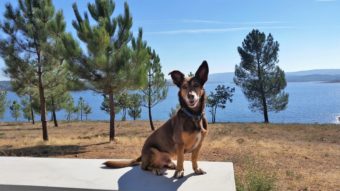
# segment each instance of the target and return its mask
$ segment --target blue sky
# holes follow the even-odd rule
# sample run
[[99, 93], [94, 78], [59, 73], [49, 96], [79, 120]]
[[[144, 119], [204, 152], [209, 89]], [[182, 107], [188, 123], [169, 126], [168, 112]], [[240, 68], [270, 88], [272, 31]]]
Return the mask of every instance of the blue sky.
[[[203, 60], [207, 60], [209, 64], [211, 73], [232, 72], [236, 64], [240, 63], [240, 58], [237, 52], [237, 48], [246, 36], [254, 27], [267, 34], [271, 33], [280, 44], [279, 61], [280, 67], [286, 71], [297, 71], [315, 69], [331, 69], [340, 68], [340, 0], [184, 0], [161, 1], [157, 0], [128, 0], [134, 23], [133, 28], [134, 34], [137, 34], [138, 27], [142, 27], [144, 31], [144, 38], [152, 48], [156, 50], [160, 56], [164, 74], [166, 74], [175, 69], [181, 70], [185, 73], [194, 72]], [[53, 0], [56, 9], [63, 9], [68, 31], [77, 36], [71, 24], [75, 18], [72, 8], [72, 3], [77, 2], [81, 13], [86, 11], [87, 3], [93, 1], [81, 0]], [[116, 1], [115, 15], [122, 13], [124, 1]], [[3, 20], [4, 6], [10, 0], [0, 0], [0, 20]], [[4, 61], [0, 58], [0, 68], [4, 68]], [[0, 80], [6, 78], [3, 73], [0, 73]], [[16, 0], [10, 1], [16, 4]]]

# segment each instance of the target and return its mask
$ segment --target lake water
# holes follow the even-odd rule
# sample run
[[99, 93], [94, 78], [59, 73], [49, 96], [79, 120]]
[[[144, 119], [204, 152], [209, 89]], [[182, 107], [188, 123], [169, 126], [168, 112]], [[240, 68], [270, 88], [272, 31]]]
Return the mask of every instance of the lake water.
[[[305, 82], [295, 82], [293, 83], [288, 83], [286, 90], [289, 94], [289, 103], [287, 109], [278, 113], [269, 113], [269, 121], [275, 123], [337, 123], [337, 116], [340, 116], [340, 83]], [[218, 109], [216, 119], [217, 122], [263, 122], [263, 115], [259, 113], [253, 113], [248, 108], [248, 102], [239, 88], [238, 88], [232, 83], [226, 83], [223, 85], [231, 86], [236, 88], [232, 103], [228, 103], [226, 108], [224, 110]], [[102, 95], [89, 91], [72, 92], [72, 96], [76, 102], [81, 96], [92, 108], [92, 112], [88, 117], [89, 120], [109, 120], [109, 115], [100, 109], [100, 106], [103, 99]], [[153, 108], [153, 120], [168, 120], [170, 109], [178, 104], [178, 98], [177, 96], [178, 88], [174, 86], [170, 86], [167, 98]], [[205, 86], [208, 95], [218, 84], [216, 83], [209, 83]], [[8, 107], [2, 121], [14, 121], [9, 112]], [[12, 92], [8, 92], [7, 100], [19, 100], [18, 96]], [[58, 112], [57, 113], [57, 119], [61, 120], [65, 120], [66, 114], [63, 110]], [[148, 120], [148, 113], [146, 108], [143, 108], [141, 118], [143, 120]], [[209, 108], [207, 108], [206, 114], [210, 122], [211, 117], [209, 112]], [[121, 119], [121, 116], [119, 113], [116, 117], [117, 121]], [[39, 121], [40, 117], [37, 115], [35, 120]], [[126, 119], [130, 120], [131, 119], [128, 115]], [[20, 117], [20, 121], [24, 121], [24, 119]], [[48, 119], [50, 119], [50, 115], [49, 113]]]

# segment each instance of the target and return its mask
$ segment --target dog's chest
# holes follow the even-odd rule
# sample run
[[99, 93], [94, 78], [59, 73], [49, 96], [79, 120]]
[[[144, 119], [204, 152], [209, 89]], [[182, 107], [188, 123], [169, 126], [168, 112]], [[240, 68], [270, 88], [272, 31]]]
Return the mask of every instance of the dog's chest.
[[182, 139], [184, 143], [184, 145], [185, 153], [189, 153], [193, 151], [199, 144], [202, 140], [202, 133], [200, 132], [188, 133], [184, 132], [183, 134], [182, 132]]

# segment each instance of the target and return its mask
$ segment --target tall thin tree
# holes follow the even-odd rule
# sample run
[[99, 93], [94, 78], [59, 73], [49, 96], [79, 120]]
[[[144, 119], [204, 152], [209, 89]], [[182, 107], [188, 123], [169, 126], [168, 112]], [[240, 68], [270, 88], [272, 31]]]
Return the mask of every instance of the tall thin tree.
[[0, 91], [0, 118], [3, 118], [3, 116], [6, 110], [7, 98], [6, 100], [7, 96], [7, 91], [1, 90]]
[[20, 112], [21, 108], [21, 105], [15, 101], [14, 100], [10, 106], [9, 105], [10, 112], [12, 116], [15, 120], [16, 121], [17, 121], [21, 114]]
[[234, 100], [232, 98], [234, 94], [235, 88], [225, 87], [225, 85], [219, 85], [215, 88], [215, 92], [210, 92], [210, 93], [207, 99], [207, 107], [211, 107], [210, 111], [212, 118], [212, 123], [215, 123], [216, 121], [217, 108], [225, 109], [226, 107], [227, 102], [231, 102], [230, 103]]
[[[115, 135], [115, 114], [114, 95], [125, 90], [139, 88], [146, 83], [146, 69], [145, 62], [148, 58], [147, 50], [143, 47], [145, 43], [142, 39], [142, 30], [140, 29], [137, 39], [133, 38], [131, 30], [132, 24], [132, 19], [127, 2], [124, 5], [124, 13], [113, 18], [113, 14], [115, 7], [115, 3], [111, 0], [96, 0], [95, 3], [88, 3], [88, 10], [96, 25], [91, 26], [87, 12], [82, 18], [75, 3], [73, 8], [76, 18], [72, 23], [77, 32], [79, 39], [86, 44], [88, 54], [76, 55], [72, 62], [73, 71], [81, 78], [89, 82], [95, 91], [102, 93], [108, 96], [109, 101], [110, 123], [110, 132], [109, 139], [113, 142]], [[128, 46], [132, 38], [132, 42], [133, 47]]]
[[69, 97], [64, 101], [66, 102], [63, 102], [62, 107], [65, 109], [66, 113], [66, 120], [69, 121], [72, 119], [72, 114], [75, 112], [76, 108], [74, 104], [74, 101], [72, 97], [71, 96]]
[[141, 110], [142, 112], [141, 105], [142, 99], [140, 94], [134, 93], [136, 94], [132, 94], [128, 96], [129, 98], [129, 105], [128, 112], [129, 116], [133, 118], [133, 120], [137, 120], [136, 119], [141, 117]]
[[268, 111], [278, 112], [285, 109], [288, 103], [288, 94], [283, 91], [286, 86], [285, 72], [277, 66], [278, 60], [279, 43], [275, 41], [272, 35], [270, 34], [266, 37], [265, 33], [259, 31], [254, 29], [246, 36], [241, 47], [237, 47], [241, 58], [240, 64], [235, 66], [235, 73], [234, 82], [241, 87], [244, 94], [250, 103], [249, 108], [253, 111], [259, 111], [263, 113], [265, 123], [269, 123]]
[[1, 39], [0, 44], [0, 55], [4, 58], [6, 66], [5, 73], [8, 74], [12, 81], [22, 82], [26, 79], [33, 79], [31, 81], [36, 87], [38, 89], [40, 106], [40, 113], [42, 126], [43, 140], [47, 142], [48, 136], [46, 114], [46, 109], [45, 86], [44, 80], [46, 72], [59, 67], [60, 63], [54, 61], [55, 48], [63, 45], [60, 40], [65, 34], [66, 23], [65, 25], [62, 11], [55, 12], [55, 10], [51, 0], [18, 0], [18, 8], [14, 9], [11, 4], [6, 4], [6, 9], [4, 15], [4, 20], [0, 26], [2, 30], [6, 35], [6, 38]]
[[150, 125], [151, 130], [154, 131], [155, 129], [152, 118], [152, 108], [156, 105], [161, 101], [165, 99], [167, 95], [168, 89], [164, 75], [161, 70], [161, 65], [159, 56], [155, 51], [154, 49], [152, 52], [150, 47], [149, 49], [150, 59], [148, 63], [147, 62], [148, 70], [148, 81], [147, 85], [143, 90], [142, 88], [143, 106], [147, 108], [148, 108], [148, 112]]
[[88, 103], [85, 103], [84, 109], [85, 119], [88, 120], [88, 116], [91, 112], [92, 114], [92, 109]]
[[28, 96], [23, 96], [21, 99], [22, 110], [23, 116], [24, 118], [28, 120], [29, 123], [32, 119], [33, 120], [32, 116], [34, 116], [34, 114], [32, 115], [33, 110], [30, 99]]

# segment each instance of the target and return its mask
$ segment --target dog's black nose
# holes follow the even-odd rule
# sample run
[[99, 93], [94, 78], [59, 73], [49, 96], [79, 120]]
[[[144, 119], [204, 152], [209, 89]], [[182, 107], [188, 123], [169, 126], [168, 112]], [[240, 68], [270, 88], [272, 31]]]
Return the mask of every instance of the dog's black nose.
[[189, 93], [188, 95], [188, 99], [193, 100], [194, 99], [194, 95]]

